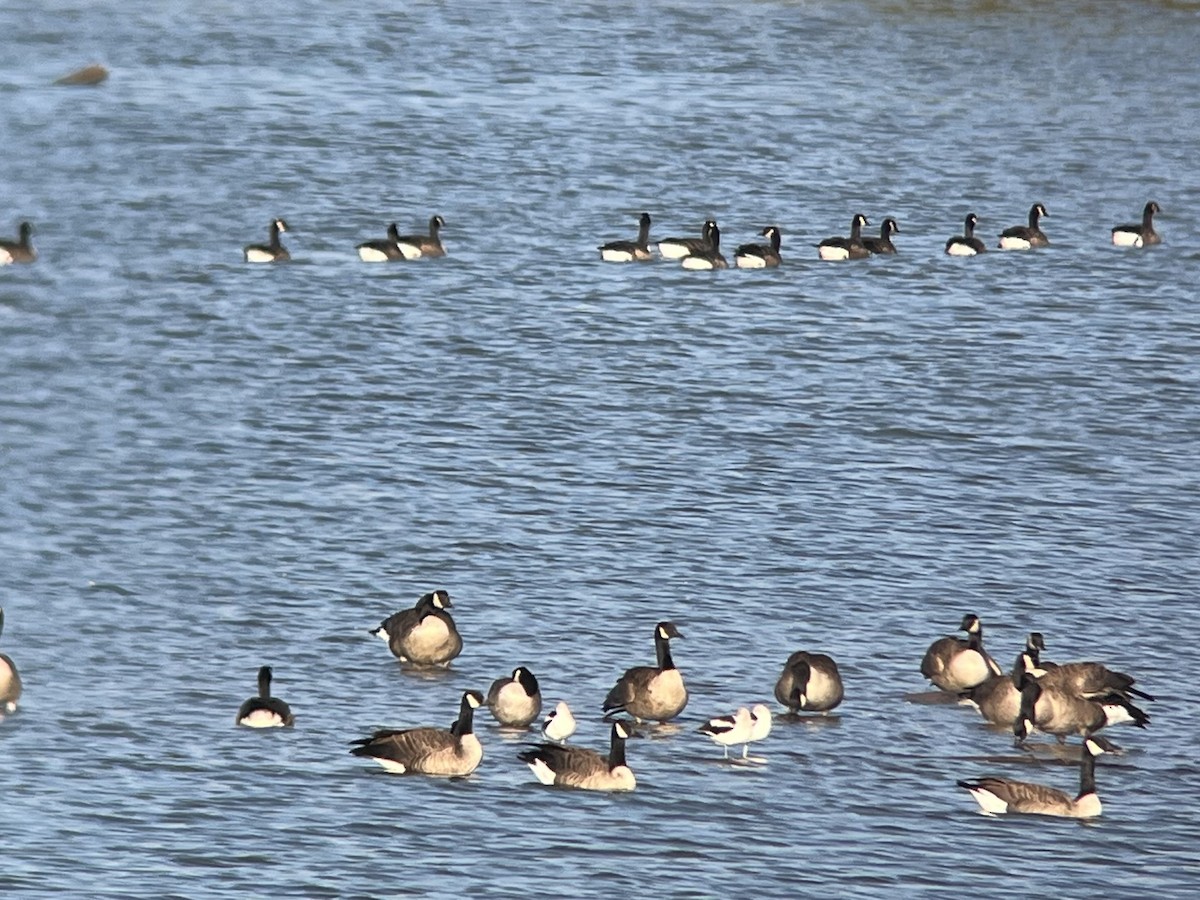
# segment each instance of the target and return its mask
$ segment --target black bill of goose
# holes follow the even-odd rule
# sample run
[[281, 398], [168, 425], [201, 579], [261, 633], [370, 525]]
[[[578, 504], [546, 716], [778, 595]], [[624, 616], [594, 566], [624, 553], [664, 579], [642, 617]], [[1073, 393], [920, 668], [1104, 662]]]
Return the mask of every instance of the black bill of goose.
[[612, 262], [621, 262], [644, 261], [651, 259], [652, 255], [649, 246], [649, 235], [651, 224], [651, 218], [648, 212], [642, 212], [639, 222], [639, 232], [636, 240], [617, 240], [606, 243], [598, 247], [603, 261]]
[[1003, 674], [999, 666], [983, 647], [983, 630], [981, 621], [977, 615], [967, 614], [963, 618], [959, 628], [969, 636], [966, 640], [954, 637], [943, 637], [933, 642], [924, 655], [920, 668], [921, 673], [941, 690], [953, 693], [960, 693], [987, 680]]
[[779, 266], [781, 262], [781, 232], [778, 226], [770, 225], [763, 228], [760, 233], [769, 240], [766, 244], [745, 244], [738, 247], [734, 253], [735, 265], [739, 268], [766, 268]]
[[844, 695], [844, 687], [836, 662], [827, 654], [796, 651], [789, 656], [778, 679], [774, 690], [776, 699], [792, 713], [811, 712], [827, 714], [842, 702]]
[[836, 236], [827, 238], [818, 244], [818, 254], [820, 259], [835, 261], [866, 258], [871, 255], [862, 242], [861, 229], [871, 224], [865, 215], [859, 213], [853, 217], [849, 237]]
[[701, 227], [700, 237], [681, 237], [669, 238], [662, 240], [657, 243], [658, 252], [663, 259], [674, 260], [681, 259], [696, 251], [703, 250], [708, 244], [709, 229], [716, 224], [714, 220], [710, 219], [705, 221]]
[[37, 254], [32, 244], [33, 225], [26, 221], [20, 223], [18, 230], [18, 239], [14, 241], [6, 240], [0, 240], [0, 265], [16, 263], [25, 264], [35, 262]]
[[1033, 204], [1028, 213], [1028, 226], [1014, 226], [1004, 230], [999, 237], [999, 250], [1027, 250], [1033, 248], [1045, 247], [1049, 245], [1049, 240], [1040, 227], [1039, 222], [1040, 218], [1050, 216], [1045, 207], [1041, 202]]
[[440, 231], [446, 224], [441, 215], [433, 215], [429, 221], [428, 235], [415, 234], [398, 236], [396, 242], [399, 249], [406, 259], [430, 258], [446, 256], [440, 236]]
[[1092, 736], [1084, 740], [1081, 750], [1079, 793], [1074, 797], [1063, 791], [1039, 784], [991, 776], [957, 782], [958, 786], [968, 791], [976, 801], [983, 812], [990, 815], [1025, 814], [1077, 818], [1094, 818], [1101, 814], [1102, 809], [1095, 782], [1095, 758], [1101, 754], [1120, 752], [1113, 744], [1102, 737]]
[[528, 668], [521, 666], [515, 669], [510, 678], [496, 679], [487, 693], [486, 704], [499, 725], [526, 728], [539, 716], [542, 708], [542, 700], [537, 679]]
[[253, 728], [286, 727], [294, 725], [294, 717], [287, 703], [271, 695], [272, 668], [264, 665], [258, 671], [258, 695], [246, 700], [239, 709], [236, 719], [236, 724]]
[[370, 240], [357, 245], [356, 250], [360, 259], [366, 262], [382, 262], [403, 260], [406, 258], [399, 245], [400, 237], [397, 224], [393, 222], [387, 227], [387, 237], [383, 239]]
[[483, 755], [482, 746], [473, 731], [473, 713], [484, 701], [483, 695], [477, 691], [467, 691], [462, 694], [458, 718], [449, 730], [426, 726], [400, 730], [380, 730], [365, 738], [352, 742], [355, 746], [350, 750], [351, 755], [372, 759], [389, 772], [396, 774], [421, 774], [450, 777], [461, 777], [469, 775], [478, 767]]
[[954, 236], [947, 240], [945, 246], [945, 254], [952, 256], [974, 256], [986, 252], [986, 246], [983, 241], [974, 235], [974, 230], [978, 223], [978, 216], [972, 212], [965, 217], [963, 234]]
[[706, 225], [707, 244], [690, 252], [683, 257], [681, 264], [683, 269], [696, 270], [712, 270], [728, 268], [727, 259], [720, 253], [720, 230], [715, 221], [710, 220]]
[[607, 756], [586, 748], [568, 747], [553, 743], [541, 743], [520, 751], [518, 758], [527, 764], [541, 783], [586, 790], [607, 791], [632, 791], [636, 786], [636, 777], [626, 762], [625, 743], [632, 733], [630, 725], [622, 720], [615, 720], [612, 725], [609, 752]]
[[752, 736], [754, 722], [750, 709], [742, 705], [732, 714], [710, 718], [696, 730], [724, 748], [724, 759], [729, 759], [729, 747], [738, 744], [745, 745], [743, 756], [748, 752], [748, 746]]
[[576, 721], [566, 701], [558, 701], [554, 708], [548, 713], [542, 723], [541, 730], [544, 737], [556, 743], [564, 743], [575, 733], [577, 725]]
[[[12, 713], [16, 711], [22, 691], [22, 682], [16, 666], [12, 659], [6, 654], [0, 653], [0, 712], [7, 713]], [[4, 610], [0, 606], [0, 636], [3, 632], [4, 620]]]
[[896, 254], [897, 251], [891, 239], [892, 235], [901, 232], [896, 219], [892, 217], [886, 217], [881, 224], [879, 237], [862, 237], [863, 246], [873, 255], [881, 255]]
[[654, 634], [657, 662], [657, 666], [642, 666], [629, 668], [618, 680], [605, 699], [603, 709], [607, 716], [624, 711], [639, 721], [665, 722], [680, 714], [687, 704], [688, 694], [681, 674], [673, 662], [669, 643], [671, 638], [684, 637], [672, 622], [664, 621], [656, 625]]
[[392, 615], [369, 632], [386, 641], [392, 653], [402, 661], [421, 666], [445, 666], [461, 652], [463, 643], [454, 621], [447, 611], [452, 605], [449, 593], [442, 588], [422, 595], [412, 609], [402, 610]]
[[291, 260], [290, 253], [281, 245], [280, 234], [289, 230], [287, 224], [281, 217], [272, 221], [269, 227], [269, 240], [267, 244], [252, 244], [243, 248], [245, 262], [266, 263]]
[[1069, 693], [1061, 689], [1044, 685], [1036, 670], [1028, 669], [1020, 674], [1020, 689], [1021, 697], [1018, 715], [1013, 724], [1013, 733], [1018, 745], [1023, 745], [1025, 740], [1036, 731], [1052, 735], [1062, 744], [1068, 735], [1079, 735], [1086, 738], [1110, 724], [1130, 723], [1140, 728], [1146, 728], [1151, 718], [1126, 698], [1116, 693], [1100, 698], [1086, 698]]
[[1111, 237], [1113, 245], [1125, 247], [1143, 247], [1161, 243], [1161, 239], [1153, 227], [1153, 216], [1162, 211], [1156, 202], [1150, 201], [1145, 205], [1141, 223], [1127, 224], [1115, 226], [1111, 229]]

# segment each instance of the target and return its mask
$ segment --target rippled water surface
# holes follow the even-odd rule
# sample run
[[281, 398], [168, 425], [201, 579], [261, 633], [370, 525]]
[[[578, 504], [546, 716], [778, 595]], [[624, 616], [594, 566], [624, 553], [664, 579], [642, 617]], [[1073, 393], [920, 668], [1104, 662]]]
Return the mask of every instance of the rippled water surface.
[[[0, 724], [0, 893], [106, 896], [629, 895], [689, 896], [1194, 896], [1200, 879], [1195, 657], [1189, 649], [1200, 585], [1200, 318], [1196, 313], [1200, 14], [1192, 3], [1063, 2], [1018, 9], [992, 2], [417, 3], [405, 5], [171, 3], [9, 3], [0, 8], [0, 233], [33, 220], [39, 262], [0, 269], [0, 534], [2, 639], [26, 681], [21, 710]], [[1094, 824], [983, 818], [955, 779], [991, 772], [1074, 788], [1073, 768], [1022, 764], [1007, 738], [962, 708], [908, 703], [924, 648], [971, 610], [984, 617], [989, 645], [1006, 666], [1031, 628], [1045, 632], [1051, 658], [1097, 658], [1130, 672], [1156, 697], [1150, 729], [1118, 731], [1127, 756], [1100, 760], [1104, 817]], [[650, 729], [628, 746], [639, 790], [616, 798], [544, 789], [515, 758], [521, 739], [478, 717], [485, 761], [465, 782], [395, 777], [347, 755], [348, 742], [378, 726], [449, 725], [461, 694], [526, 664], [580, 715], [579, 745], [606, 744], [598, 705], [620, 670], [653, 660], [653, 624], [671, 618], [692, 700], [675, 728]], [[706, 717], [769, 697], [784, 658], [797, 648], [825, 650], [841, 661], [848, 698], [828, 721], [777, 723], [757, 766], [731, 768], [694, 728]], [[785, 267], [765, 272], [687, 273], [673, 264], [603, 265], [595, 245], [633, 234], [645, 209], [658, 236], [695, 232], [709, 215], [721, 222], [727, 254], [772, 222], [783, 229]], [[449, 588], [466, 648], [447, 673], [405, 672], [366, 630], [434, 586]], [[1050, 249], [957, 261], [940, 252], [971, 210], [989, 244], [1042, 200]], [[435, 211], [446, 218], [447, 259], [369, 267], [352, 250], [393, 221], [418, 231]], [[820, 264], [813, 246], [861, 213], [900, 220], [897, 258]], [[232, 717], [265, 662], [298, 718], [291, 731], [237, 730]], [[1138, 253], [1107, 246], [1109, 226], [1134, 219], [1149, 198], [1160, 203], [1163, 246]], [[239, 253], [276, 215], [288, 219], [289, 266], [246, 266]], [[95, 59], [113, 74], [97, 89], [51, 87], [54, 78]]]

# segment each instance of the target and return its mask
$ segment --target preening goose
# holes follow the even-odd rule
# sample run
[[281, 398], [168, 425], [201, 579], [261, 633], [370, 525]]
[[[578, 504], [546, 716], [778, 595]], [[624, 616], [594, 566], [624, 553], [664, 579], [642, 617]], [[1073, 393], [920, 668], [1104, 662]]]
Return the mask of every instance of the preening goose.
[[759, 268], [778, 267], [781, 262], [781, 233], [778, 226], [771, 225], [763, 228], [761, 234], [769, 239], [767, 244], [745, 244], [738, 247], [734, 255], [736, 266], [740, 268]]
[[19, 236], [16, 241], [0, 240], [0, 265], [16, 263], [31, 263], [36, 260], [37, 254], [31, 243], [33, 227], [28, 221], [20, 223], [18, 232]]
[[1033, 248], [1049, 246], [1048, 238], [1040, 228], [1039, 223], [1040, 218], [1049, 215], [1044, 205], [1039, 202], [1034, 204], [1030, 209], [1028, 216], [1028, 225], [1011, 227], [1003, 231], [999, 237], [999, 248], [1003, 250], [1027, 250]]
[[972, 256], [986, 252], [986, 245], [978, 238], [974, 236], [974, 230], [979, 221], [975, 213], [970, 213], [965, 217], [963, 234], [952, 237], [945, 242], [945, 254], [953, 256]]
[[752, 738], [754, 722], [750, 710], [744, 706], [739, 708], [733, 714], [711, 718], [696, 729], [724, 748], [724, 758], [729, 759], [729, 747], [740, 743], [745, 745], [743, 757], [748, 753], [748, 745]]
[[1116, 226], [1111, 229], [1112, 243], [1117, 246], [1142, 247], [1161, 243], [1161, 239], [1153, 227], [1153, 216], [1161, 211], [1156, 202], [1150, 201], [1144, 207], [1142, 220], [1140, 224], [1125, 224]]
[[880, 237], [862, 237], [862, 243], [871, 254], [878, 255], [896, 254], [897, 250], [891, 240], [891, 235], [900, 232], [896, 218], [886, 217], [881, 224]]
[[[22, 682], [16, 666], [8, 655], [0, 653], [0, 712], [13, 713], [17, 708], [22, 691]], [[0, 635], [3, 631], [4, 621], [4, 610], [0, 606]]]
[[640, 216], [638, 237], [636, 241], [624, 240], [612, 241], [599, 246], [602, 261], [613, 262], [620, 262], [643, 261], [651, 259], [652, 255], [649, 248], [649, 234], [651, 223], [651, 216], [645, 212]]
[[244, 248], [244, 257], [246, 262], [265, 263], [290, 260], [290, 255], [280, 242], [280, 234], [288, 230], [286, 222], [282, 219], [277, 218], [269, 225], [269, 240], [267, 244], [249, 245]]
[[541, 727], [542, 733], [548, 740], [558, 743], [563, 743], [575, 733], [577, 723], [566, 701], [558, 701], [555, 707], [546, 716]]
[[641, 666], [628, 669], [618, 680], [605, 699], [603, 707], [606, 716], [623, 711], [641, 721], [653, 721], [664, 722], [678, 715], [686, 705], [688, 696], [681, 673], [674, 665], [669, 644], [670, 638], [683, 637], [674, 624], [664, 620], [656, 625], [654, 634], [657, 662], [657, 666]]
[[1002, 675], [1000, 667], [984, 649], [982, 624], [978, 616], [968, 613], [963, 618], [959, 628], [968, 634], [967, 640], [947, 636], [934, 641], [928, 649], [920, 666], [920, 672], [936, 686], [944, 691], [959, 693], [984, 682], [989, 678]]
[[1086, 738], [1107, 725], [1129, 722], [1142, 729], [1149, 723], [1150, 717], [1126, 698], [1116, 693], [1100, 698], [1085, 698], [1058, 688], [1044, 685], [1041, 678], [1036, 677], [1035, 670], [1027, 670], [1020, 674], [1021, 699], [1018, 715], [1013, 724], [1014, 736], [1019, 744], [1035, 731], [1053, 735], [1062, 744], [1068, 735], [1077, 734]]
[[539, 716], [542, 706], [542, 700], [537, 679], [528, 668], [521, 666], [514, 670], [511, 677], [499, 679], [493, 682], [488, 692], [486, 703], [498, 723], [505, 726], [518, 727], [526, 727]]
[[540, 743], [520, 752], [517, 757], [527, 764], [542, 784], [602, 791], [630, 791], [636, 787], [636, 778], [626, 762], [625, 743], [633, 731], [625, 721], [617, 720], [612, 723], [610, 749], [607, 757], [591, 749], [563, 746], [552, 743]]
[[447, 591], [440, 589], [421, 596], [413, 608], [395, 613], [370, 632], [387, 642], [392, 653], [402, 661], [424, 666], [438, 665], [445, 666], [462, 651], [462, 639], [448, 610], [453, 605]]
[[272, 668], [264, 665], [258, 671], [258, 695], [246, 700], [239, 709], [236, 719], [238, 725], [255, 728], [285, 727], [294, 725], [294, 717], [287, 703], [271, 695]]
[[356, 745], [349, 751], [352, 755], [372, 759], [389, 772], [398, 774], [413, 773], [451, 777], [467, 776], [476, 769], [482, 758], [483, 752], [479, 741], [473, 732], [473, 713], [485, 700], [479, 691], [467, 691], [462, 694], [458, 718], [449, 731], [433, 727], [420, 727], [402, 730], [379, 730], [369, 737], [352, 742]]
[[818, 712], [826, 714], [841, 703], [844, 695], [843, 683], [836, 663], [829, 655], [798, 651], [789, 656], [777, 681], [774, 692], [776, 699], [793, 713], [802, 712]]
[[956, 782], [959, 786], [970, 792], [984, 813], [992, 815], [1013, 814], [1028, 814], [1078, 818], [1091, 818], [1101, 815], [1101, 804], [1095, 785], [1095, 757], [1106, 752], [1118, 752], [1115, 746], [1102, 737], [1092, 736], [1084, 740], [1081, 750], [1079, 794], [1073, 798], [1064, 791], [1038, 784], [991, 776]]
[[860, 213], [855, 215], [852, 221], [850, 236], [846, 237], [834, 236], [821, 241], [818, 247], [818, 254], [820, 259], [837, 261], [851, 259], [862, 259], [871, 255], [863, 243], [861, 235], [861, 228], [870, 224], [866, 216]]
[[701, 228], [701, 234], [700, 238], [683, 237], [669, 238], [659, 241], [657, 245], [660, 256], [664, 259], [674, 260], [683, 258], [694, 252], [705, 249], [708, 244], [709, 229], [717, 224], [710, 218], [704, 222]]
[[434, 215], [429, 222], [429, 230], [427, 235], [416, 234], [397, 236], [396, 243], [399, 249], [406, 259], [429, 258], [445, 256], [445, 251], [440, 238], [440, 229], [445, 226], [445, 222], [441, 215]]

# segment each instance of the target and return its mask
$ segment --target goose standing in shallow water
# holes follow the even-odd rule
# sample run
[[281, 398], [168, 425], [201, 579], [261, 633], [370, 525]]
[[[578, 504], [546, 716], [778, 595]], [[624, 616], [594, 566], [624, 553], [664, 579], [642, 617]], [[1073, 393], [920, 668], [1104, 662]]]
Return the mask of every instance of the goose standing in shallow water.
[[674, 665], [669, 644], [670, 639], [683, 637], [672, 622], [662, 621], [656, 626], [654, 635], [657, 665], [632, 667], [620, 677], [605, 699], [603, 709], [606, 716], [623, 711], [634, 717], [638, 721], [651, 721], [664, 722], [680, 714], [687, 704], [688, 696], [681, 673]]
[[959, 629], [968, 633], [968, 639], [964, 640], [954, 637], [944, 637], [934, 641], [926, 652], [920, 667], [921, 673], [937, 687], [948, 692], [959, 693], [984, 682], [987, 678], [1003, 675], [1001, 668], [984, 649], [982, 624], [978, 616], [968, 613], [962, 620]]
[[754, 724], [752, 715], [749, 709], [743, 706], [738, 708], [734, 714], [711, 718], [702, 725], [697, 730], [707, 736], [714, 742], [721, 745], [724, 750], [724, 759], [729, 759], [729, 747], [738, 744], [746, 745], [743, 756], [748, 752], [748, 745], [751, 739]]
[[[0, 713], [15, 713], [22, 691], [22, 682], [16, 666], [8, 655], [0, 653]], [[4, 610], [0, 606], [0, 635], [3, 631], [4, 621]]]
[[818, 247], [818, 254], [820, 259], [834, 261], [866, 258], [871, 255], [864, 245], [861, 236], [861, 228], [870, 224], [866, 216], [860, 213], [853, 216], [850, 237], [834, 236], [821, 241]]
[[381, 262], [403, 260], [405, 257], [398, 244], [400, 237], [397, 224], [393, 222], [388, 226], [386, 239], [369, 240], [358, 245], [356, 249], [361, 260], [367, 262]]
[[701, 228], [701, 236], [697, 238], [683, 237], [669, 238], [659, 241], [657, 245], [660, 256], [664, 259], [674, 260], [683, 258], [694, 252], [704, 250], [708, 245], [709, 229], [716, 226], [715, 220], [709, 219], [704, 222]]
[[484, 701], [483, 695], [477, 691], [467, 691], [462, 694], [458, 718], [448, 731], [433, 727], [422, 727], [400, 730], [380, 730], [368, 737], [352, 742], [356, 745], [349, 751], [352, 755], [372, 759], [389, 772], [400, 774], [412, 773], [451, 777], [467, 776], [477, 768], [483, 756], [481, 744], [473, 731], [473, 713]]
[[1049, 245], [1048, 238], [1040, 228], [1039, 223], [1040, 218], [1049, 215], [1044, 205], [1039, 202], [1034, 204], [1029, 211], [1027, 226], [1014, 226], [1003, 231], [999, 237], [999, 248], [1003, 250], [1027, 250], [1033, 248], [1045, 247]]
[[271, 695], [272, 670], [270, 666], [262, 666], [258, 673], [258, 695], [246, 700], [241, 706], [237, 714], [236, 724], [254, 728], [286, 727], [294, 725], [294, 717], [287, 703]]
[[16, 263], [31, 263], [36, 260], [37, 254], [31, 243], [33, 227], [28, 221], [20, 223], [18, 232], [19, 236], [16, 241], [0, 240], [0, 265]]
[[964, 233], [950, 238], [945, 243], [945, 254], [953, 256], [973, 256], [986, 252], [986, 245], [978, 238], [974, 236], [974, 230], [979, 221], [975, 213], [969, 213], [964, 220]]
[[577, 723], [566, 701], [558, 701], [555, 707], [546, 716], [541, 727], [542, 734], [549, 740], [558, 743], [565, 743], [576, 731]]
[[386, 641], [392, 653], [402, 661], [421, 666], [445, 666], [462, 651], [462, 639], [448, 610], [453, 605], [447, 591], [440, 589], [423, 595], [412, 609], [398, 611], [369, 632]]
[[769, 239], [767, 244], [746, 244], [739, 246], [735, 252], [735, 265], [739, 268], [757, 268], [778, 267], [781, 262], [781, 233], [778, 226], [771, 225], [763, 228], [761, 234]]
[[541, 783], [587, 790], [612, 791], [630, 791], [636, 787], [636, 778], [626, 762], [625, 743], [632, 733], [630, 725], [621, 719], [612, 723], [609, 753], [607, 757], [587, 748], [567, 747], [552, 743], [540, 743], [520, 752], [517, 757], [527, 764]]
[[485, 702], [499, 725], [514, 727], [526, 727], [539, 716], [542, 706], [542, 700], [537, 680], [531, 671], [524, 666], [520, 666], [513, 671], [511, 678], [498, 679], [491, 685]]
[[683, 257], [681, 265], [684, 269], [697, 270], [711, 270], [728, 268], [726, 259], [720, 252], [720, 231], [715, 221], [711, 221], [706, 224], [707, 245], [692, 251]]
[[1156, 202], [1150, 201], [1144, 207], [1142, 220], [1140, 224], [1125, 224], [1116, 226], [1111, 229], [1112, 243], [1117, 246], [1142, 247], [1161, 243], [1161, 239], [1153, 227], [1153, 216], [1161, 211]]
[[891, 235], [900, 232], [896, 218], [888, 217], [882, 221], [879, 237], [862, 237], [863, 246], [873, 255], [881, 255], [896, 254], [897, 250], [891, 240]]
[[1053, 735], [1061, 745], [1068, 735], [1077, 734], [1086, 738], [1110, 724], [1131, 723], [1140, 728], [1145, 728], [1151, 717], [1117, 692], [1098, 698], [1085, 698], [1055, 687], [1044, 685], [1035, 672], [1027, 669], [1020, 676], [1020, 709], [1013, 725], [1014, 736], [1019, 746], [1035, 731]]
[[803, 712], [818, 712], [826, 714], [841, 703], [844, 695], [843, 685], [836, 662], [829, 655], [798, 651], [790, 655], [776, 684], [774, 693], [777, 700], [792, 713]]
[[417, 234], [398, 236], [395, 242], [405, 259], [430, 258], [446, 256], [440, 237], [440, 229], [445, 226], [445, 222], [441, 215], [434, 215], [429, 222], [429, 230], [427, 235]]
[[1102, 737], [1087, 737], [1081, 749], [1080, 774], [1080, 789], [1078, 795], [1073, 798], [1066, 792], [1039, 784], [991, 776], [956, 782], [959, 786], [969, 791], [984, 813], [991, 815], [1014, 814], [1029, 814], [1076, 818], [1090, 818], [1100, 816], [1102, 809], [1095, 782], [1095, 757], [1104, 753], [1118, 752], [1116, 747]]
[[613, 262], [620, 262], [643, 261], [651, 259], [651, 253], [649, 247], [649, 234], [651, 223], [650, 214], [643, 212], [639, 221], [639, 233], [636, 241], [624, 240], [612, 241], [599, 246], [602, 261]]
[[244, 257], [246, 262], [266, 263], [290, 260], [290, 255], [280, 242], [280, 234], [288, 230], [286, 222], [282, 219], [274, 219], [269, 227], [269, 242], [264, 245], [249, 245], [244, 248]]

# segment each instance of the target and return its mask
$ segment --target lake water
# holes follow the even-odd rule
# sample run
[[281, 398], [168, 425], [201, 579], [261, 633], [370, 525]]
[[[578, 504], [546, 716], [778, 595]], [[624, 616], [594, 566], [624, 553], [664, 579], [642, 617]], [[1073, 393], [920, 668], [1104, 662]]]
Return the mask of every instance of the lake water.
[[[1200, 888], [1200, 782], [1191, 638], [1200, 586], [1199, 66], [1200, 14], [1195, 3], [781, 2], [274, 4], [160, 2], [110, 5], [50, 1], [0, 6], [0, 234], [33, 220], [39, 262], [0, 269], [0, 543], [6, 628], [0, 642], [26, 680], [22, 708], [0, 725], [0, 892], [8, 896], [918, 896], [1193, 897]], [[1030, 629], [1045, 632], [1051, 659], [1104, 659], [1158, 696], [1149, 730], [1118, 729], [1126, 757], [1100, 759], [1098, 823], [985, 819], [955, 779], [993, 772], [1074, 789], [1075, 769], [1017, 763], [1009, 740], [963, 708], [909, 704], [923, 650], [968, 612], [983, 616], [988, 645], [1007, 666]], [[628, 746], [639, 789], [617, 798], [543, 789], [515, 757], [521, 741], [478, 716], [485, 761], [461, 783], [390, 776], [346, 751], [374, 727], [450, 723], [460, 695], [526, 664], [580, 716], [579, 745], [607, 744], [598, 705], [622, 669], [653, 660], [652, 628], [660, 618], [679, 624], [675, 655], [692, 692], [677, 729], [650, 729]], [[839, 659], [848, 694], [836, 717], [817, 723], [778, 722], [755, 767], [730, 767], [694, 728], [707, 717], [769, 697], [784, 658], [804, 647]], [[596, 245], [633, 235], [645, 209], [659, 238], [720, 221], [727, 255], [772, 222], [782, 228], [785, 266], [771, 271], [684, 272], [674, 264], [603, 265]], [[367, 630], [435, 586], [449, 589], [466, 648], [447, 673], [405, 672]], [[941, 247], [972, 210], [989, 245], [1039, 200], [1048, 206], [1049, 250], [950, 260]], [[896, 258], [820, 264], [814, 245], [861, 213], [900, 220]], [[352, 249], [393, 222], [417, 231], [441, 213], [447, 259], [369, 266]], [[298, 718], [294, 730], [254, 732], [232, 725], [264, 662]], [[1109, 226], [1135, 219], [1154, 198], [1163, 247], [1125, 252], [1108, 246]], [[281, 215], [292, 264], [252, 267], [240, 255]], [[97, 89], [51, 87], [53, 79], [96, 59], [113, 72]]]

